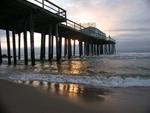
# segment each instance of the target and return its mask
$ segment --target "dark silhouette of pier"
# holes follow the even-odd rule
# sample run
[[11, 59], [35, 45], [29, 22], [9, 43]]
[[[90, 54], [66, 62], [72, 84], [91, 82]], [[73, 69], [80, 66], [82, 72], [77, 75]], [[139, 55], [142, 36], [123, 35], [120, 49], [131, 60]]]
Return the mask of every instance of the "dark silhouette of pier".
[[[35, 65], [35, 49], [34, 47], [36, 43], [34, 41], [34, 33], [41, 33], [41, 42], [40, 61], [45, 61], [46, 59], [46, 54], [45, 49], [46, 49], [45, 45], [46, 37], [47, 34], [49, 38], [48, 43], [49, 43], [48, 50], [48, 59], [50, 63], [53, 58], [54, 54], [53, 50], [54, 46], [54, 36], [56, 39], [56, 57], [57, 61], [61, 60], [62, 56], [62, 48], [64, 48], [64, 51], [63, 56], [68, 58], [69, 59], [76, 54], [75, 52], [76, 48], [75, 44], [75, 40], [79, 40], [79, 55], [80, 57], [85, 56], [89, 56], [107, 54], [114, 54], [115, 50], [115, 40], [110, 37], [106, 37], [106, 34], [96, 28], [90, 27], [86, 28], [83, 26], [79, 24], [68, 19], [67, 20], [66, 10], [65, 10], [58, 6], [52, 3], [48, 0], [32, 0], [35, 2], [33, 3], [27, 0], [1, 0], [0, 7], [0, 29], [5, 30], [6, 30], [7, 50], [8, 65], [12, 65], [12, 61], [11, 56], [13, 57], [13, 62], [15, 66], [17, 64], [17, 60], [21, 60], [21, 48], [20, 50], [21, 44], [21, 33], [23, 33], [24, 51], [24, 62], [27, 66], [30, 58], [32, 65]], [[32, 57], [28, 58], [28, 49], [27, 44], [28, 46], [27, 35], [27, 31], [30, 32], [30, 48], [31, 56]], [[11, 55], [10, 40], [10, 32], [12, 32], [12, 37], [13, 55]], [[2, 64], [2, 54], [1, 41], [0, 44], [0, 64]], [[18, 36], [18, 48], [16, 48], [16, 33]], [[64, 47], [62, 47], [62, 38], [64, 38]], [[72, 39], [74, 41], [74, 45], [70, 44]], [[16, 49], [18, 49], [18, 53], [17, 53]]]

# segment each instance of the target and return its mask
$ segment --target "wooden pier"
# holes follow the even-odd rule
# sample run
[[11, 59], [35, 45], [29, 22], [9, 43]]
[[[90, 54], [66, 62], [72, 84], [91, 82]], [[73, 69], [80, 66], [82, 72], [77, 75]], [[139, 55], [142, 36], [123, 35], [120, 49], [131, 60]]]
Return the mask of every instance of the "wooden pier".
[[[106, 37], [106, 34], [96, 28], [94, 28], [90, 27], [86, 28], [79, 24], [68, 19], [67, 20], [66, 10], [65, 10], [58, 6], [52, 3], [48, 0], [32, 0], [32, 3], [28, 0], [2, 0], [0, 4], [0, 29], [5, 30], [6, 32], [7, 47], [7, 51], [8, 65], [12, 64], [17, 65], [17, 61], [22, 59], [21, 58], [21, 33], [23, 33], [24, 53], [24, 65], [28, 65], [30, 59], [32, 65], [35, 65], [35, 40], [34, 33], [40, 33], [41, 35], [40, 61], [43, 62], [46, 60], [50, 62], [53, 60], [54, 56], [54, 37], [56, 40], [56, 60], [58, 61], [62, 59], [62, 55], [64, 57], [68, 57], [68, 60], [76, 55], [76, 45], [75, 40], [78, 40], [79, 44], [78, 43], [79, 49], [79, 57], [88, 56], [92, 56], [97, 55], [97, 56], [105, 54], [114, 54], [115, 50], [115, 40], [110, 37]], [[29, 52], [28, 51], [27, 31], [28, 32], [30, 33], [30, 57], [28, 57]], [[3, 60], [3, 56], [1, 44], [1, 39], [0, 42], [0, 64], [2, 64]], [[47, 60], [46, 58], [46, 37], [48, 34], [48, 58]], [[12, 34], [12, 47], [13, 53], [11, 56], [10, 39], [10, 31]], [[16, 35], [18, 35], [18, 48], [16, 48]], [[64, 44], [61, 43], [64, 38]], [[61, 50], [64, 48], [64, 51]]]

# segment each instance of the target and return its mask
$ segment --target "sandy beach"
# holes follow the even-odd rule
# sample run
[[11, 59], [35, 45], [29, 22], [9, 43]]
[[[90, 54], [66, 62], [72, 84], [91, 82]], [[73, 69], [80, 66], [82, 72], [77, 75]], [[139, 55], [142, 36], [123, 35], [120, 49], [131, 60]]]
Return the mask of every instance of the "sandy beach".
[[0, 98], [0, 107], [1, 113], [57, 113], [61, 112], [68, 113], [84, 113], [82, 112], [90, 113], [90, 111], [88, 111], [85, 109], [80, 108], [80, 107], [69, 102], [65, 99], [57, 96], [55, 95], [45, 95], [37, 91], [35, 88], [19, 84], [17, 84], [2, 80], [0, 80], [0, 91], [1, 89]]
[[149, 103], [150, 95], [150, 88], [104, 88], [100, 89], [88, 87], [80, 86], [78, 86], [78, 92], [75, 92], [77, 89], [76, 85], [69, 85], [69, 87], [72, 87], [72, 91], [68, 90], [64, 90], [60, 88], [64, 85], [60, 84], [55, 85], [55, 88], [50, 87], [53, 84], [49, 84], [49, 89], [46, 88], [46, 87], [34, 85], [27, 85], [15, 83], [9, 82], [11, 81], [0, 80], [0, 91], [1, 89], [0, 98], [0, 107], [1, 113], [52, 113], [56, 113], [60, 112], [65, 113], [149, 113], [150, 111], [149, 106], [150, 108], [150, 101]]

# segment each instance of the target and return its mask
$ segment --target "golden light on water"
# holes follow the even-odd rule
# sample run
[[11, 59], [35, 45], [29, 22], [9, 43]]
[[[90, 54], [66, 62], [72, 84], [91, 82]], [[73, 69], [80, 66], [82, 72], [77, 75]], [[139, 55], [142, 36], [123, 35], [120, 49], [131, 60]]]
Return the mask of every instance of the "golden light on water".
[[80, 74], [86, 69], [86, 65], [84, 65], [84, 63], [80, 61], [68, 61], [68, 65], [65, 66], [63, 72], [66, 74], [70, 74], [75, 75]]

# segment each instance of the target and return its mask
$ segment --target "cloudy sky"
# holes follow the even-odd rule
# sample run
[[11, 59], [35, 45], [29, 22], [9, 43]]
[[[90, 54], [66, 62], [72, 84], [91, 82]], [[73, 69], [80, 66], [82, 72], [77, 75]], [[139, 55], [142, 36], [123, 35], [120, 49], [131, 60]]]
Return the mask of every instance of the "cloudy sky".
[[150, 0], [50, 0], [53, 2], [59, 5], [65, 9], [67, 10], [67, 14], [68, 18], [80, 23], [91, 22], [96, 22], [98, 28], [107, 33], [107, 35], [110, 35], [117, 40], [117, 47], [121, 50], [142, 51], [140, 50], [150, 51]]
[[111, 37], [117, 40], [117, 47], [119, 51], [150, 51], [150, 4], [150, 0], [49, 0], [67, 10], [67, 17], [72, 20], [79, 23], [94, 22], [97, 24], [97, 28], [98, 28], [103, 31], [108, 35], [109, 35], [113, 36]]

